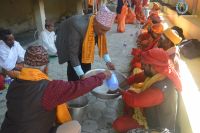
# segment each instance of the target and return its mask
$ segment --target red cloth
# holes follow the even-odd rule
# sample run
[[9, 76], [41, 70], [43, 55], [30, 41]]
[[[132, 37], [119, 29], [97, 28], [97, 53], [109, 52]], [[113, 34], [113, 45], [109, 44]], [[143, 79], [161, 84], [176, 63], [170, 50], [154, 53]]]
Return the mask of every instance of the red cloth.
[[103, 81], [105, 78], [106, 77], [104, 73], [100, 73], [95, 76], [90, 77], [82, 80], [76, 81], [71, 81], [69, 82], [61, 80], [56, 80], [50, 81], [46, 89], [45, 90], [42, 100], [42, 104], [45, 109], [47, 110], [51, 110], [57, 106], [58, 105], [66, 102], [83, 95], [88, 92], [89, 92], [96, 87], [102, 85]]
[[137, 121], [133, 119], [130, 115], [124, 115], [122, 116], [117, 118], [113, 123], [113, 127], [116, 131], [121, 133], [125, 133], [129, 130], [137, 128], [142, 128], [137, 122]]
[[132, 60], [131, 61], [131, 69], [135, 68], [136, 67], [141, 68], [141, 61], [140, 57], [142, 50], [141, 50], [137, 48], [132, 48], [132, 50], [131, 54], [134, 56]]
[[138, 107], [142, 108], [156, 106], [154, 105], [159, 105], [164, 99], [164, 95], [162, 91], [160, 89], [156, 88], [148, 88], [148, 89], [140, 93], [136, 93], [132, 91], [123, 91], [122, 94], [123, 101], [129, 106], [135, 108], [133, 107]]
[[137, 44], [141, 46], [142, 51], [147, 51], [158, 46], [158, 43], [160, 39], [160, 37], [159, 35], [156, 39], [152, 38], [151, 34], [150, 34], [147, 32], [144, 33], [139, 35], [137, 41], [136, 40]]
[[132, 50], [131, 54], [134, 56], [139, 56], [141, 54], [142, 50], [137, 48], [132, 48]]
[[3, 75], [0, 74], [0, 90], [3, 90], [4, 88], [4, 79]]
[[141, 5], [141, 0], [133, 0], [131, 1], [135, 4], [134, 5], [138, 6]]
[[143, 32], [143, 33], [139, 35], [136, 42], [138, 46], [139, 45], [141, 47], [143, 47], [144, 44], [146, 46], [147, 45], [153, 40], [151, 36], [148, 32]]
[[141, 67], [141, 60], [139, 56], [135, 56], [131, 61], [131, 69], [132, 69], [136, 67], [142, 68]]
[[135, 14], [129, 6], [128, 11], [128, 12], [126, 16], [125, 23], [128, 24], [133, 24], [134, 23], [136, 19], [136, 15]]
[[148, 0], [143, 0], [142, 6], [145, 7], [143, 6], [148, 6]]
[[146, 20], [146, 18], [143, 12], [142, 8], [142, 4], [137, 5], [136, 3], [135, 9], [136, 19], [139, 21], [141, 21], [139, 22], [143, 24]]
[[131, 85], [134, 83], [139, 83], [144, 81], [146, 77], [145, 78], [144, 72], [140, 72], [142, 73], [137, 73], [139, 74], [129, 76], [127, 80], [128, 84]]
[[182, 89], [182, 87], [180, 77], [179, 75], [174, 68], [172, 62], [171, 62], [167, 53], [167, 52], [160, 48], [154, 48], [152, 49], [142, 53], [141, 56], [142, 62], [146, 64], [151, 64], [155, 70], [156, 71], [162, 74], [167, 76], [171, 81], [172, 79], [172, 81], [176, 87], [177, 91], [181, 91]]
[[158, 43], [160, 39], [160, 37], [158, 37], [158, 38], [153, 40], [143, 51], [147, 51], [153, 48], [156, 48], [158, 45]]

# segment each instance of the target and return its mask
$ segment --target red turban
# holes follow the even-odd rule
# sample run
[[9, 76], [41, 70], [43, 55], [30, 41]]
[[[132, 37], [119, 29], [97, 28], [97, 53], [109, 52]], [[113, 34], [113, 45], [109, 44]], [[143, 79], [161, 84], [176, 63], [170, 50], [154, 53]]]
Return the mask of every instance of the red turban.
[[160, 48], [154, 48], [152, 49], [151, 49], [147, 51], [142, 53], [141, 55], [141, 59], [144, 64], [148, 64], [152, 65], [152, 66], [155, 70], [156, 71], [162, 74], [167, 76], [174, 84], [177, 90], [180, 91], [181, 91], [182, 87], [179, 74], [178, 74], [174, 68], [172, 63], [171, 62], [167, 53], [167, 52]]

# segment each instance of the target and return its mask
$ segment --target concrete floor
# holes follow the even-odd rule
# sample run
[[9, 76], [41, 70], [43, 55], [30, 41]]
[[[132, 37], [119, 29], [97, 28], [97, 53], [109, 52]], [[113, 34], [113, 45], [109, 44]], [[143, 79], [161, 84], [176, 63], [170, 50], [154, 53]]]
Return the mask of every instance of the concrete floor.
[[[86, 94], [89, 100], [89, 104], [86, 111], [85, 112], [81, 122], [80, 122], [82, 126], [82, 133], [113, 133], [114, 131], [112, 128], [112, 122], [116, 119], [120, 112], [121, 112], [119, 107], [120, 105], [121, 97], [111, 100], [105, 100], [99, 99], [95, 97], [92, 94], [88, 93], [90, 94]], [[132, 57], [131, 56], [131, 51], [132, 47], [136, 47], [135, 42], [135, 34], [137, 30], [136, 26], [134, 25], [126, 25], [126, 32], [124, 33], [118, 33], [116, 32], [117, 26], [115, 23], [111, 30], [107, 33], [108, 43], [109, 52], [112, 59], [112, 61], [115, 65], [116, 66], [116, 70], [126, 75], [128, 75], [129, 71], [129, 63]], [[67, 80], [67, 64], [59, 65], [58, 63], [58, 59], [56, 58], [52, 58], [50, 59], [49, 68], [49, 74], [50, 78]], [[7, 91], [5, 90], [1, 92], [0, 93], [0, 125], [2, 123], [6, 109], [6, 103], [5, 96]], [[99, 68], [106, 68], [105, 63], [103, 60], [98, 57], [98, 54], [96, 50], [95, 61], [93, 65], [92, 64], [92, 69]]]

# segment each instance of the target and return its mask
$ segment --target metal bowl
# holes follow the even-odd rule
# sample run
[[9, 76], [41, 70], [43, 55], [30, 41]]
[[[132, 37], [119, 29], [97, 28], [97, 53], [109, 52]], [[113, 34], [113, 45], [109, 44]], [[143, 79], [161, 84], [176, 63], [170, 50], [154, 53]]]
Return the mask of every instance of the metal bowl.
[[[98, 98], [103, 99], [112, 99], [116, 98], [120, 96], [119, 92], [113, 93], [111, 94], [107, 93], [109, 89], [108, 88], [105, 81], [104, 81], [102, 85], [92, 90], [91, 93]], [[85, 77], [87, 77], [95, 75], [101, 72], [105, 71], [105, 69], [95, 69], [88, 71], [85, 75]], [[114, 72], [118, 80], [119, 84], [126, 80], [126, 76], [123, 74], [115, 70], [116, 71], [111, 71]], [[121, 88], [123, 87], [119, 87], [119, 89], [124, 89], [124, 90], [129, 88], [129, 86], [124, 86], [126, 87]]]

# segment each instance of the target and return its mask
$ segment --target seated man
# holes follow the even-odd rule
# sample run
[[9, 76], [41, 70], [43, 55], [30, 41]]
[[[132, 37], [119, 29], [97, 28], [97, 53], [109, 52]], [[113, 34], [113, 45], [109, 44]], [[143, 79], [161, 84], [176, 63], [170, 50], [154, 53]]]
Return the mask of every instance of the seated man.
[[45, 48], [50, 56], [57, 56], [57, 50], [55, 46], [56, 34], [55, 36], [54, 27], [54, 23], [52, 21], [46, 20], [45, 24], [45, 28], [41, 33], [39, 38], [40, 40], [40, 42], [44, 48]]
[[158, 42], [160, 39], [161, 34], [163, 33], [163, 29], [164, 29], [162, 25], [163, 24], [158, 23], [157, 24], [153, 24], [148, 32], [143, 33], [139, 35], [137, 40], [136, 42], [138, 46], [141, 50], [146, 51], [155, 47], [157, 47], [158, 43]]
[[180, 78], [176, 71], [172, 66], [169, 60], [170, 60], [167, 52], [162, 49], [158, 48], [154, 48], [141, 54], [142, 68], [146, 76], [149, 77], [144, 82], [141, 92], [137, 93], [131, 90], [125, 91], [121, 91], [122, 94], [122, 98], [126, 105], [126, 111], [124, 115], [116, 119], [113, 124], [113, 128], [120, 132], [124, 133], [131, 129], [143, 127], [153, 129], [164, 129], [166, 128], [173, 132], [175, 131], [176, 112], [177, 102], [177, 92], [180, 92], [182, 88]]
[[61, 80], [52, 80], [50, 81], [47, 75], [48, 58], [48, 54], [46, 50], [41, 46], [30, 46], [27, 50], [25, 54], [24, 67], [21, 71], [19, 77], [10, 84], [8, 92], [6, 97], [7, 99], [7, 110], [4, 121], [0, 130], [0, 133], [80, 133], [81, 129], [80, 124], [76, 121], [72, 121], [68, 122], [56, 127], [56, 107], [59, 105], [83, 95], [84, 94], [89, 92], [98, 86], [102, 85], [103, 80], [107, 79], [111, 77], [110, 71], [106, 71], [98, 74], [94, 76], [77, 81], [73, 81], [69, 82]]
[[155, 2], [153, 2], [153, 6], [149, 13], [149, 17], [151, 14], [159, 14], [160, 8], [159, 4]]
[[19, 43], [20, 42], [15, 41], [14, 37], [11, 31], [7, 29], [4, 29], [3, 31], [2, 29], [0, 35], [2, 40], [0, 40], [0, 66], [4, 69], [5, 73], [11, 77], [16, 77], [19, 71], [23, 66], [24, 57], [25, 51], [21, 46]]
[[182, 38], [176, 30], [169, 28], [167, 29], [163, 32], [163, 33], [159, 42], [159, 46], [157, 47], [162, 48], [165, 50], [166, 50], [174, 64], [177, 71], [179, 71], [178, 58], [179, 60], [179, 48], [176, 46], [179, 45], [181, 43], [182, 39]]
[[142, 27], [143, 30], [149, 30], [147, 29], [151, 28], [152, 25], [157, 23], [161, 23], [161, 21], [160, 17], [156, 14], [151, 14], [148, 18], [144, 25]]

